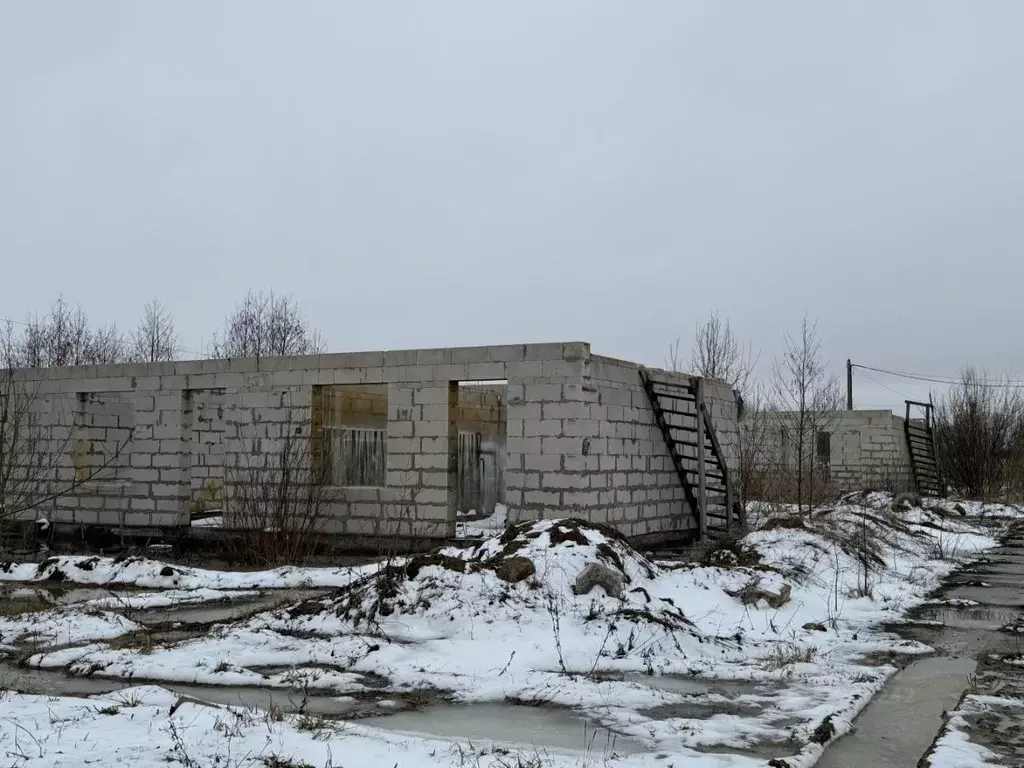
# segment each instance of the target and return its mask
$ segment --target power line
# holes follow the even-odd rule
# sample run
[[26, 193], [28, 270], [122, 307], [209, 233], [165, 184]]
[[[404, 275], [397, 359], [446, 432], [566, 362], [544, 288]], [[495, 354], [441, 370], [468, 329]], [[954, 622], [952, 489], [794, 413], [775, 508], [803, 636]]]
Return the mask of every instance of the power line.
[[[857, 364], [851, 364], [854, 369], [866, 370], [911, 380], [940, 384], [949, 386], [961, 384], [963, 380], [960, 376], [930, 375], [896, 371]], [[991, 388], [1024, 388], [1024, 381], [1008, 379], [1002, 380], [987, 378], [973, 378], [970, 385]]]
[[899, 396], [905, 399], [912, 399], [904, 393], [898, 391], [881, 382], [865, 373], [864, 372], [863, 376], [877, 385], [882, 387], [886, 389], [894, 394]]

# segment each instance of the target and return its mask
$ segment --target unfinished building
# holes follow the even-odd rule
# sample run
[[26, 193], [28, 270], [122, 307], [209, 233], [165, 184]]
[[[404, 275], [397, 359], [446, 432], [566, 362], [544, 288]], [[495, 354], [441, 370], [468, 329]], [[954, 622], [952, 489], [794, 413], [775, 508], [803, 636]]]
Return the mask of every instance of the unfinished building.
[[409, 537], [431, 542], [452, 538], [458, 511], [487, 512], [506, 504], [510, 521], [571, 515], [611, 525], [640, 543], [655, 544], [688, 538], [737, 523], [730, 473], [737, 447], [737, 397], [728, 385], [594, 355], [586, 342], [545, 344], [348, 353], [309, 356], [18, 370], [13, 378], [33, 402], [33, 440], [21, 450], [54, 467], [28, 491], [37, 502], [24, 515], [46, 514], [55, 524], [165, 530], [188, 526], [196, 512], [222, 510], [225, 528], [243, 524], [241, 499], [271, 480], [318, 488], [325, 532], [355, 537]]
[[[941, 496], [933, 430], [933, 409], [930, 403], [907, 401], [905, 415], [901, 417], [888, 410], [845, 410], [806, 419], [803, 438], [804, 466], [812, 480], [821, 482], [823, 490], [841, 492], [872, 488], [894, 491], [915, 490], [921, 494]], [[798, 412], [772, 411], [751, 416], [741, 427], [748, 432], [747, 444], [756, 444], [756, 459], [763, 470], [781, 477], [794, 474], [800, 447], [800, 416]]]

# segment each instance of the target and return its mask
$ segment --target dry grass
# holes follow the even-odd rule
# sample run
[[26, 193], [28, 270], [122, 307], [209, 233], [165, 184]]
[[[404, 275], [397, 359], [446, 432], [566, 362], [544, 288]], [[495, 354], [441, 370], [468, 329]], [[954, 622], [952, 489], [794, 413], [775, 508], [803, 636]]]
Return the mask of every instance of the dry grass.
[[802, 645], [791, 642], [775, 644], [772, 649], [762, 660], [762, 668], [767, 671], [776, 671], [788, 668], [799, 663], [812, 663], [817, 653], [817, 648], [812, 645]]
[[21, 616], [32, 613], [40, 613], [51, 609], [55, 606], [44, 600], [12, 600], [8, 598], [4, 598], [0, 600], [0, 618], [12, 618]]
[[143, 629], [113, 638], [107, 641], [107, 647], [111, 650], [134, 650], [144, 654], [149, 653], [158, 645], [149, 631]]
[[294, 723], [295, 729], [310, 733], [314, 739], [321, 741], [327, 741], [341, 733], [346, 729], [345, 723], [325, 716], [312, 714], [305, 714], [298, 717]]

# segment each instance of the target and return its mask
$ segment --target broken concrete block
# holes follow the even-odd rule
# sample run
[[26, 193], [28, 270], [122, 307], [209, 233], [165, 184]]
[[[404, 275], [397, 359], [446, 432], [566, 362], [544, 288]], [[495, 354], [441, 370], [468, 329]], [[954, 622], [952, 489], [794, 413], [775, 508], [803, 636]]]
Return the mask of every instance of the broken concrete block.
[[734, 592], [726, 591], [730, 596], [739, 598], [744, 605], [757, 606], [762, 599], [772, 608], [779, 608], [789, 602], [791, 594], [791, 585], [783, 584], [779, 590], [775, 591], [762, 587], [760, 578], [756, 578], [741, 589]]
[[535, 572], [535, 566], [532, 560], [526, 557], [520, 556], [513, 556], [502, 561], [495, 569], [495, 573], [498, 578], [509, 583], [518, 583], [532, 576]]
[[578, 595], [586, 595], [596, 586], [602, 587], [609, 596], [618, 598], [621, 594], [623, 583], [623, 578], [622, 574], [600, 563], [592, 562], [586, 565], [580, 573], [573, 587], [574, 593]]

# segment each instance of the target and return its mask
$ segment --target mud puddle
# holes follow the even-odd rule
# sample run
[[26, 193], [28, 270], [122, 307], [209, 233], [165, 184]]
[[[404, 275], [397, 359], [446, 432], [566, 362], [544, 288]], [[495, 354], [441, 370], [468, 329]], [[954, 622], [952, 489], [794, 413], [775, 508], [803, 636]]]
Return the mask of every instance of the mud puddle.
[[662, 704], [637, 711], [642, 715], [655, 720], [680, 719], [704, 719], [720, 714], [751, 718], [760, 716], [763, 712], [763, 707], [757, 703], [749, 702], [739, 702], [724, 696], [716, 696], [703, 699]]
[[1024, 765], [1024, 708], [1016, 706], [990, 705], [990, 711], [983, 714], [969, 715], [965, 718], [971, 730], [971, 740], [994, 751], [1003, 757], [1013, 759], [1012, 765]]
[[537, 749], [560, 749], [586, 752], [592, 755], [633, 754], [649, 751], [640, 743], [576, 716], [567, 710], [499, 703], [478, 703], [470, 705], [436, 704], [417, 710], [360, 720], [361, 724], [368, 725], [400, 733], [461, 741], [466, 740], [477, 742], [482, 740], [531, 746]]
[[634, 682], [655, 689], [687, 695], [704, 695], [711, 694], [734, 697], [745, 694], [767, 693], [778, 688], [778, 684], [743, 680], [723, 680], [674, 675], [646, 675], [642, 673], [628, 673], [617, 678], [627, 682]]

